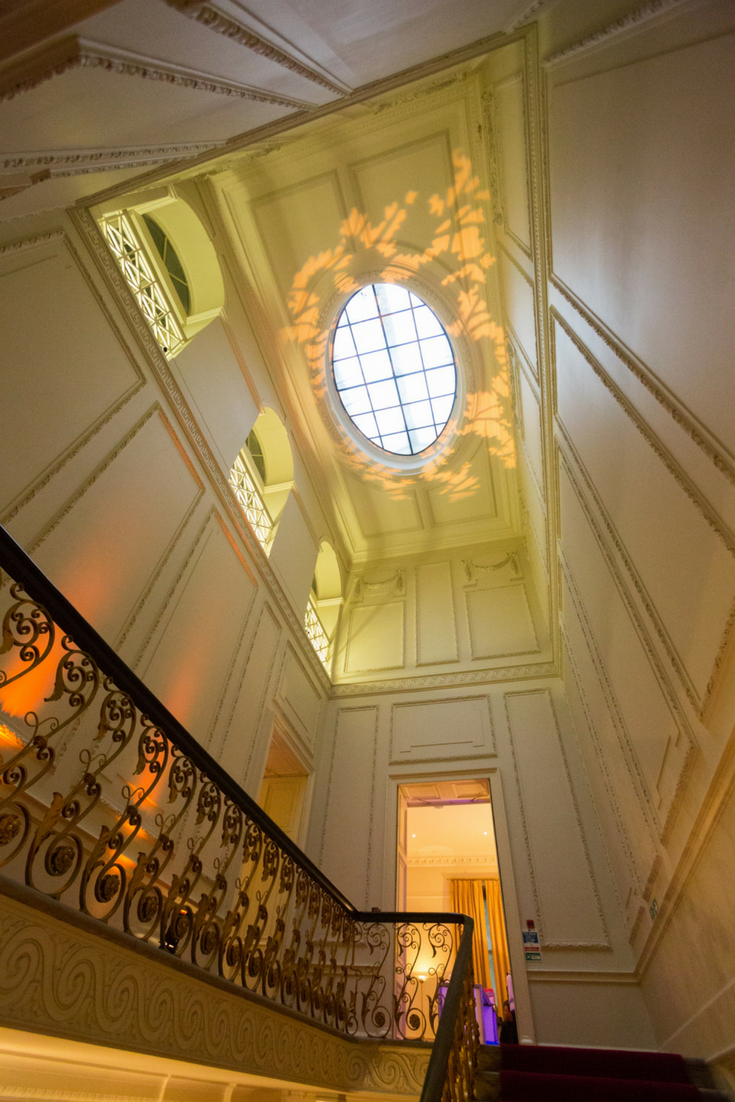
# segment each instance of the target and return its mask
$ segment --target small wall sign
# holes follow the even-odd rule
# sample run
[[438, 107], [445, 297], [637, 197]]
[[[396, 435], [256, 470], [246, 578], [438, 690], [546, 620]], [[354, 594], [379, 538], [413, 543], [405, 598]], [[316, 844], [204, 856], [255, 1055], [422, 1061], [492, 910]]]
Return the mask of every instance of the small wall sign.
[[529, 921], [528, 925], [528, 929], [522, 932], [525, 956], [525, 961], [541, 961], [541, 953], [538, 932], [533, 928], [534, 924]]

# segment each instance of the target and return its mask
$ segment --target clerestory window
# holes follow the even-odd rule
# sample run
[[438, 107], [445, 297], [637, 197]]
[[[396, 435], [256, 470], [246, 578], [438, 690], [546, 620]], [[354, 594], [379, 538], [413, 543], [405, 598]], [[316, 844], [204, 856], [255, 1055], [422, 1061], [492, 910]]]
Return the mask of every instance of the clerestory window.
[[189, 285], [182, 263], [167, 234], [159, 224], [150, 215], [144, 214], [143, 220], [150, 234], [154, 244], [164, 264], [172, 283], [173, 287], [186, 314], [191, 313], [191, 297]]
[[457, 376], [455, 358], [446, 332], [434, 311], [419, 296], [400, 286], [382, 283], [364, 286], [349, 299], [338, 320], [334, 335], [332, 361], [335, 385], [345, 412], [357, 429], [373, 444], [386, 452], [398, 455], [417, 455], [431, 446], [445, 429], [453, 410], [457, 392]]
[[240, 453], [236, 458], [230, 473], [230, 484], [249, 523], [262, 546], [266, 549], [273, 527], [273, 522], [254, 479]]
[[315, 594], [313, 590], [309, 596], [304, 624], [306, 632], [313, 646], [323, 665], [328, 668], [330, 653], [330, 641], [319, 617], [315, 601]]
[[182, 349], [186, 341], [185, 334], [169, 299], [169, 295], [157, 275], [148, 257], [142, 240], [131, 219], [125, 213], [119, 213], [106, 219], [102, 224], [104, 236], [157, 342], [167, 358], [172, 358]]

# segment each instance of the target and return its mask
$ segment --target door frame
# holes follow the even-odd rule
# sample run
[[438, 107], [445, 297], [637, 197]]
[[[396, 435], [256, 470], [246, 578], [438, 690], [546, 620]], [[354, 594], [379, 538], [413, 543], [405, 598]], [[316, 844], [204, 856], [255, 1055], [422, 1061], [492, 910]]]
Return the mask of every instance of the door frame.
[[402, 785], [447, 780], [487, 780], [489, 784], [500, 880], [513, 985], [519, 1041], [523, 1044], [535, 1044], [535, 1034], [518, 902], [502, 782], [498, 765], [452, 770], [444, 763], [436, 769], [404, 766], [389, 772], [386, 805], [384, 871], [382, 891], [382, 910], [393, 910], [397, 906], [399, 805], [398, 790]]

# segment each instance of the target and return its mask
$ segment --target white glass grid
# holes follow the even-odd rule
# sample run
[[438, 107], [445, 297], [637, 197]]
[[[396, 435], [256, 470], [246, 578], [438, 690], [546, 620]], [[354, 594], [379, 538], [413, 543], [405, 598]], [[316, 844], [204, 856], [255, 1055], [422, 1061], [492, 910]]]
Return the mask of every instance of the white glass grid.
[[103, 222], [103, 231], [109, 246], [149, 325], [159, 346], [168, 358], [175, 356], [185, 343], [185, 336], [163, 289], [148, 261], [143, 247], [129, 218], [123, 214], [119, 214]]
[[394, 454], [416, 455], [432, 445], [447, 425], [456, 397], [456, 365], [447, 335], [435, 314], [419, 297], [402, 287], [391, 284], [369, 284], [353, 295], [342, 311], [334, 335], [332, 362], [336, 388], [347, 414], [358, 429], [376, 446]]
[[324, 666], [328, 668], [330, 646], [329, 639], [321, 622], [315, 605], [311, 596], [308, 601], [304, 624], [307, 635]]
[[272, 529], [273, 523], [255, 483], [242, 458], [238, 455], [230, 472], [230, 484], [247, 518], [261, 545], [265, 548]]

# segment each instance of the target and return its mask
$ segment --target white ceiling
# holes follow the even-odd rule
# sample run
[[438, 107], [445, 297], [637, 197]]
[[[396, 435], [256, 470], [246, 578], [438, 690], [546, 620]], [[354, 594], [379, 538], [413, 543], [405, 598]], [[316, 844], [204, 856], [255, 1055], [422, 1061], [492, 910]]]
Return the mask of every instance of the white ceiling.
[[341, 99], [354, 90], [505, 29], [522, 18], [530, 0], [379, 0], [258, 0], [246, 6], [234, 0], [205, 3], [200, 0], [8, 0], [0, 14], [0, 197], [0, 222], [32, 211], [63, 207], [128, 180], [155, 163], [170, 163], [202, 152], [202, 148], [242, 137], [264, 126], [282, 125], [288, 118]]

